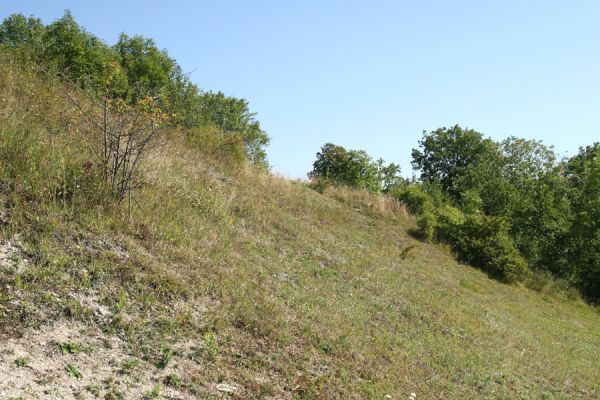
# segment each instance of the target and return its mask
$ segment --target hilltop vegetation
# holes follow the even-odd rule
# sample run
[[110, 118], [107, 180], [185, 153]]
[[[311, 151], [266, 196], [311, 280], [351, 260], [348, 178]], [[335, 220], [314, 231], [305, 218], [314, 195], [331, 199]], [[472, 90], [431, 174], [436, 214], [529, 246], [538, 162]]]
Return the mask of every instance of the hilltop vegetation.
[[[579, 154], [559, 161], [553, 149], [537, 141], [511, 137], [497, 143], [476, 131], [455, 126], [424, 133], [419, 149], [413, 149], [413, 167], [421, 173], [418, 181], [411, 182], [398, 178], [391, 180], [383, 168], [383, 161], [374, 164], [365, 152], [347, 151], [339, 146], [328, 144], [318, 153], [311, 176], [319, 187], [329, 184], [342, 184], [387, 194], [403, 202], [417, 217], [418, 229], [416, 233], [425, 240], [449, 243], [464, 261], [482, 268], [493, 276], [510, 282], [521, 281], [533, 288], [539, 287], [550, 275], [562, 281], [564, 285], [580, 290], [588, 299], [599, 300], [600, 293], [600, 143], [580, 149]], [[391, 163], [392, 170], [395, 175], [400, 171]]]
[[[182, 85], [195, 94], [186, 115], [163, 86], [133, 79], [120, 92], [118, 83], [140, 56], [99, 67], [104, 81], [94, 82], [93, 62], [82, 61], [80, 76], [35, 46], [47, 46], [54, 25], [66, 22], [73, 39], [58, 40], [73, 60], [87, 60], [87, 53], [113, 56], [117, 53], [79, 28], [69, 15], [48, 26], [20, 16], [10, 17], [1, 28], [3, 48], [0, 64], [0, 398], [123, 398], [386, 399], [404, 399], [414, 392], [418, 398], [595, 399], [600, 393], [600, 316], [596, 309], [557, 287], [562, 281], [542, 280], [533, 291], [518, 283], [504, 284], [475, 269], [457, 262], [450, 249], [415, 239], [414, 231], [437, 239], [455, 219], [466, 238], [486, 238], [481, 253], [496, 246], [530, 262], [519, 249], [510, 226], [498, 219], [501, 230], [486, 236], [469, 231], [487, 227], [489, 217], [474, 192], [471, 212], [460, 189], [456, 200], [437, 182], [408, 182], [399, 177], [397, 166], [373, 161], [365, 153], [336, 151], [343, 161], [354, 160], [369, 168], [368, 185], [351, 188], [361, 169], [344, 175], [344, 186], [321, 185], [319, 193], [305, 183], [278, 178], [267, 172], [260, 154], [266, 141], [253, 141], [252, 129], [260, 129], [243, 100], [201, 92], [188, 82]], [[116, 195], [102, 157], [102, 130], [94, 126], [96, 100], [106, 100], [109, 133], [116, 121], [143, 131], [159, 126], [156, 145], [146, 148], [129, 197]], [[569, 232], [585, 252], [594, 209], [595, 172], [591, 149], [570, 160], [572, 184], [585, 189], [569, 203], [570, 209], [589, 212], [570, 216]]]
[[172, 125], [187, 128], [191, 133], [194, 129], [212, 126], [223, 138], [212, 135], [214, 140], [223, 141], [228, 146], [234, 146], [236, 141], [243, 145], [247, 160], [258, 165], [267, 166], [265, 147], [270, 140], [252, 113], [246, 100], [226, 96], [221, 92], [214, 93], [201, 91], [182, 70], [175, 60], [171, 58], [165, 50], [160, 50], [152, 39], [121, 34], [117, 43], [111, 47], [78, 25], [68, 10], [63, 17], [45, 26], [38, 18], [14, 14], [5, 19], [0, 27], [0, 46], [17, 53], [23, 58], [46, 70], [58, 72], [87, 90], [110, 87], [111, 96], [121, 98], [132, 104], [145, 97], [151, 96], [164, 113], [170, 115]]

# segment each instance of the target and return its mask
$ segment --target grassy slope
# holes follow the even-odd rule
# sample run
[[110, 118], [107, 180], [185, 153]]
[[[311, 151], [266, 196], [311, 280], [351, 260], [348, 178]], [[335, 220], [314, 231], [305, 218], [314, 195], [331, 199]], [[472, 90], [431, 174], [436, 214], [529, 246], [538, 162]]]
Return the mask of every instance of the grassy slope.
[[[169, 348], [171, 364], [188, 365], [180, 373], [187, 395], [205, 399], [218, 394], [214, 384], [225, 381], [237, 387], [231, 398], [385, 398], [406, 398], [413, 391], [421, 398], [597, 398], [600, 394], [600, 314], [584, 304], [496, 282], [479, 271], [457, 263], [444, 249], [415, 241], [407, 233], [413, 222], [401, 209], [364, 194], [340, 190], [321, 195], [298, 183], [248, 170], [226, 171], [176, 135], [147, 163], [148, 186], [137, 195], [134, 224], [125, 222], [119, 209], [77, 208], [46, 198], [24, 198], [20, 190], [3, 188], [0, 204], [10, 211], [10, 222], [1, 228], [2, 239], [19, 233], [29, 262], [24, 270], [0, 270], [0, 334], [6, 338], [29, 334], [56, 321], [75, 320], [125, 340], [127, 355], [157, 365]], [[29, 97], [18, 96], [11, 88], [25, 83], [4, 76], [3, 96], [13, 107], [0, 121], [3, 140], [12, 132], [28, 129], [50, 154], [71, 154], [78, 141], [60, 131], [58, 115], [73, 113], [50, 88], [43, 88]], [[20, 110], [29, 102], [43, 102], [42, 96], [49, 96], [44, 119]], [[83, 299], [90, 299], [110, 311], [110, 318], [100, 318]], [[58, 166], [63, 158], [39, 157], [46, 171]], [[196, 355], [177, 350], [191, 343], [199, 345]]]

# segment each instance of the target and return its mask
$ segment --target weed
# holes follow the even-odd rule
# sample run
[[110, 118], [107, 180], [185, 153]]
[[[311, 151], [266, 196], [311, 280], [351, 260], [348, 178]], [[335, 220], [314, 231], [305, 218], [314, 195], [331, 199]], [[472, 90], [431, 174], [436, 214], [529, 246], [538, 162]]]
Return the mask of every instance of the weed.
[[95, 397], [100, 397], [101, 389], [101, 388], [99, 385], [95, 384], [91, 385], [87, 385], [85, 388], [86, 392], [87, 391]]
[[76, 379], [81, 379], [83, 378], [83, 374], [74, 366], [71, 364], [67, 364], [65, 367], [65, 369], [69, 376]]
[[163, 347], [160, 352], [159, 359], [155, 362], [155, 366], [159, 369], [164, 369], [169, 363], [172, 359], [175, 354], [175, 352], [171, 349], [167, 347]]
[[146, 393], [143, 397], [144, 400], [149, 400], [158, 398], [160, 395], [161, 389], [161, 385], [158, 383], [156, 383], [152, 389]]
[[330, 342], [326, 340], [324, 340], [319, 342], [319, 347], [323, 353], [328, 354], [330, 354], [333, 350], [333, 344]]
[[117, 313], [118, 312], [124, 311], [127, 304], [127, 293], [124, 288], [120, 288], [119, 291], [118, 300], [116, 306]]
[[107, 391], [105, 395], [104, 400], [124, 400], [125, 398], [125, 393], [124, 393], [116, 388], [112, 387]]
[[79, 342], [72, 342], [66, 341], [68, 342], [58, 342], [57, 344], [59, 348], [63, 354], [76, 354], [82, 351], [87, 352], [89, 352], [90, 348], [86, 344]]
[[16, 253], [12, 253], [10, 256], [10, 260], [12, 261], [15, 266], [19, 266], [18, 265], [21, 261], [21, 257]]
[[118, 372], [121, 374], [129, 374], [133, 372], [139, 365], [140, 361], [137, 359], [130, 359], [123, 362]]
[[16, 359], [15, 360], [14, 362], [17, 367], [23, 367], [27, 366], [29, 362], [28, 358], [24, 357], [20, 357]]
[[15, 282], [14, 284], [15, 288], [20, 290], [24, 288], [24, 287], [21, 275], [16, 275], [15, 278]]
[[219, 353], [219, 349], [216, 335], [212, 332], [208, 332], [204, 335], [203, 339], [205, 347], [208, 357], [209, 360], [214, 360], [215, 358]]
[[176, 374], [169, 374], [163, 379], [163, 383], [168, 386], [176, 388], [180, 388], [182, 384], [181, 378]]

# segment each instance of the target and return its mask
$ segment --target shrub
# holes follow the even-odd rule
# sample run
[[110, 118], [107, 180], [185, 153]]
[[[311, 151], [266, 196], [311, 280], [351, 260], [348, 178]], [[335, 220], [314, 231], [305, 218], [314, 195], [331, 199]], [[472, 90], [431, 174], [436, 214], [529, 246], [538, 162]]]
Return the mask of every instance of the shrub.
[[430, 196], [417, 185], [409, 185], [395, 193], [394, 197], [405, 205], [410, 213], [418, 215], [423, 214], [425, 211], [433, 208], [433, 202]]
[[456, 237], [459, 232], [460, 232], [465, 221], [465, 215], [457, 208], [448, 205], [444, 205], [436, 210], [436, 218], [437, 222], [436, 227], [436, 235], [437, 239], [452, 242]]
[[436, 236], [437, 221], [436, 216], [433, 212], [427, 210], [417, 218], [418, 231], [417, 232], [418, 235], [425, 240], [430, 241]]
[[313, 169], [307, 176], [312, 180], [320, 180], [327, 184], [348, 186], [363, 189], [375, 193], [387, 193], [404, 185], [405, 181], [400, 175], [400, 167], [392, 163], [388, 165], [381, 159], [374, 161], [364, 150], [347, 150], [343, 147], [327, 142], [316, 155], [317, 159], [313, 164]]
[[182, 382], [180, 377], [178, 375], [174, 374], [169, 374], [163, 379], [163, 383], [168, 386], [176, 388], [180, 388], [182, 386]]
[[461, 195], [460, 207], [465, 213], [470, 214], [474, 214], [481, 210], [483, 206], [483, 202], [480, 195], [474, 190], [465, 190]]
[[465, 215], [460, 209], [446, 204], [434, 207], [432, 197], [415, 185], [403, 190], [399, 196], [411, 211], [419, 214], [417, 218], [417, 235], [426, 241], [439, 240], [450, 244], [457, 253], [461, 260], [484, 270], [494, 277], [510, 282], [521, 281], [530, 273], [527, 263], [515, 246], [509, 234], [510, 225], [504, 218], [479, 215]]
[[509, 236], [509, 225], [503, 218], [495, 217], [469, 216], [457, 231], [453, 232], [452, 243], [462, 260], [483, 269], [491, 275], [509, 282], [513, 282], [521, 280], [529, 274], [527, 263], [517, 250]]

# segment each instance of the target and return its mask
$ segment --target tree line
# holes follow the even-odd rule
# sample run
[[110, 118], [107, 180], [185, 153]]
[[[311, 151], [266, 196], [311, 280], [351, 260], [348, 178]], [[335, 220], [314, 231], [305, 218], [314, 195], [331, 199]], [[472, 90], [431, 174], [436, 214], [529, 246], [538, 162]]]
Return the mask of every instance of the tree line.
[[543, 274], [552, 275], [579, 289], [583, 295], [592, 300], [600, 300], [600, 143], [584, 147], [573, 157], [560, 159], [552, 148], [539, 141], [512, 137], [496, 142], [479, 132], [457, 126], [424, 132], [417, 148], [412, 150], [412, 165], [419, 176], [410, 180], [399, 178], [399, 168], [391, 163], [396, 177], [391, 186], [385, 185], [387, 175], [381, 172], [383, 161], [376, 163], [363, 151], [349, 151], [329, 143], [321, 148], [309, 177], [315, 182], [348, 185], [391, 195], [404, 203], [417, 218], [417, 234], [425, 240], [449, 243], [461, 259], [485, 270], [491, 275], [506, 281], [531, 281]]
[[110, 46], [80, 26], [68, 10], [61, 18], [47, 25], [37, 18], [14, 14], [6, 18], [0, 26], [0, 48], [17, 53], [47, 70], [56, 71], [81, 87], [92, 91], [96, 88], [106, 91], [108, 84], [112, 96], [133, 105], [143, 99], [152, 98], [174, 126], [182, 127], [193, 133], [199, 128], [214, 132], [212, 140], [220, 140], [219, 145], [241, 146], [244, 158], [258, 166], [268, 167], [265, 149], [270, 139], [252, 112], [246, 99], [227, 96], [221, 92], [205, 92], [192, 82], [173, 58], [164, 50], [159, 49], [152, 39], [139, 36], [120, 35], [116, 44]]

